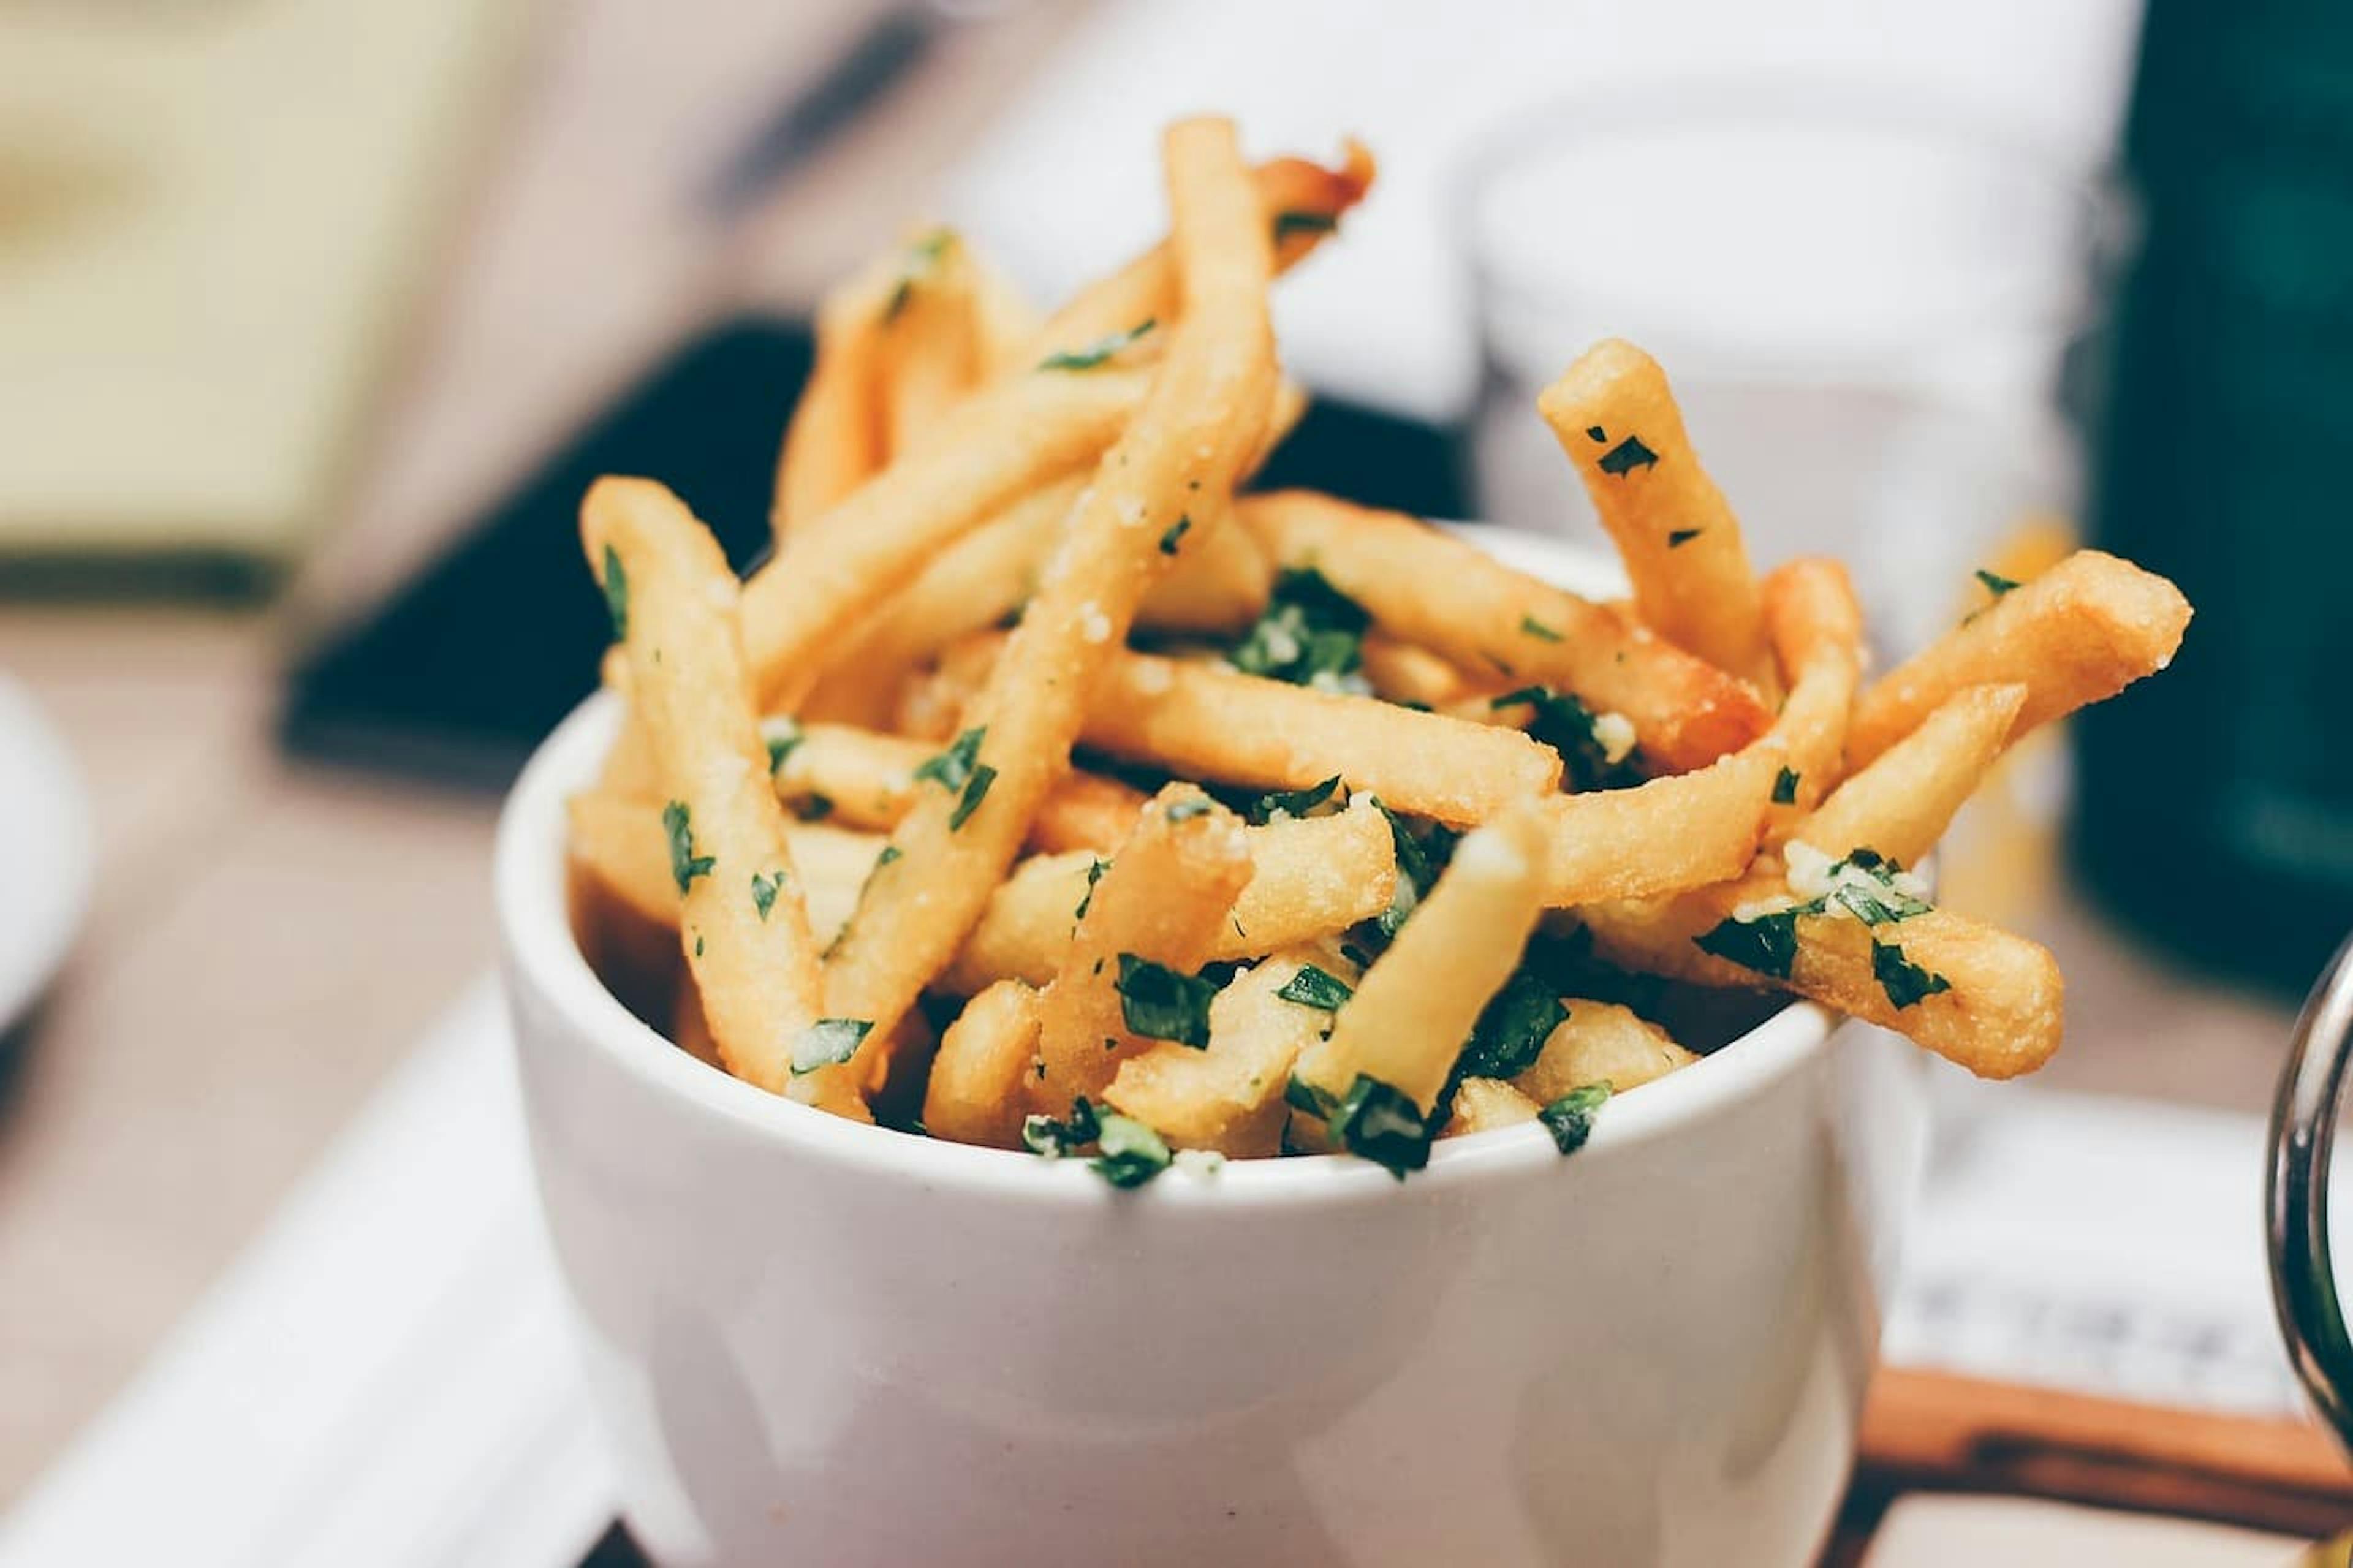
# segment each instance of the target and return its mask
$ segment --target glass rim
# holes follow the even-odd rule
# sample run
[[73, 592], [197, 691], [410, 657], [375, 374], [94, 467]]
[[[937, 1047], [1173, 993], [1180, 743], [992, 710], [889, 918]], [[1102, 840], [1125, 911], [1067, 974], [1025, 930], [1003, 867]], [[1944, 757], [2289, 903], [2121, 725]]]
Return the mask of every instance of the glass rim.
[[[1862, 134], [1879, 144], [1906, 144], [1959, 153], [2042, 188], [2066, 216], [2071, 283], [2051, 304], [2021, 313], [2020, 323], [2051, 328], [2070, 342], [2091, 331], [2103, 318], [2105, 300], [2137, 245], [2141, 206], [2127, 174], [2115, 159], [2073, 158], [2051, 136], [1991, 121], [1962, 99], [1897, 92], [1821, 73], [1799, 72], [1762, 79], [1746, 73], [1674, 76], [1564, 93], [1515, 111], [1476, 137], [1451, 161], [1448, 205], [1462, 244], [1474, 317], [1482, 343], [1487, 336], [1489, 301], [1547, 289], [1582, 296], [1607, 312], [1614, 296], [1610, 286], [1577, 278], [1572, 268], [1544, 280], [1497, 255], [1479, 217], [1489, 197], [1511, 174], [1561, 157], [1578, 138], [1780, 129]], [[1905, 350], [1984, 326], [1982, 313], [1969, 308], [1944, 309], [1939, 301], [1904, 320]], [[1776, 353], [1723, 351], [1726, 362], [1766, 367], [1777, 363]]]

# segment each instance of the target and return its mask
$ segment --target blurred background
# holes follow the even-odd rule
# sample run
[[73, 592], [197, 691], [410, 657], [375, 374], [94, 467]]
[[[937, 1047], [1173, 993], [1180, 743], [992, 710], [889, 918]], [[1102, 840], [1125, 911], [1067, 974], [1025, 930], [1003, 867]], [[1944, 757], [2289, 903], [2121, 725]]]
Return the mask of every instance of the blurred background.
[[2249, 1112], [2266, 1103], [2295, 1000], [2353, 918], [2353, 622], [2341, 461], [2353, 400], [2353, 16], [2275, 0], [2221, 10], [2180, 0], [1796, 5], [1037, 0], [0, 0], [0, 1506], [126, 1379], [491, 952], [484, 868], [498, 791], [533, 739], [591, 684], [604, 614], [576, 558], [572, 508], [587, 476], [615, 468], [671, 481], [743, 555], [764, 536], [770, 460], [808, 357], [806, 318], [822, 287], [921, 218], [952, 222], [1041, 300], [1119, 261], [1162, 227], [1155, 138], [1181, 111], [1233, 112], [1254, 156], [1366, 139], [1382, 162], [1374, 198], [1278, 297], [1285, 357], [1320, 402], [1278, 475], [1398, 506], [1599, 538], [1532, 404], [1535, 391], [1598, 336], [1635, 337], [1669, 367], [1697, 443], [1767, 561], [1828, 549], [1854, 562], [1883, 656], [1915, 647], [1968, 608], [1975, 568], [2017, 578], [2083, 540], [2177, 576], [2200, 611], [2175, 671], [2021, 752], [1957, 833], [1947, 897], [2049, 940], [2070, 974], [2070, 1039], [2051, 1084]]

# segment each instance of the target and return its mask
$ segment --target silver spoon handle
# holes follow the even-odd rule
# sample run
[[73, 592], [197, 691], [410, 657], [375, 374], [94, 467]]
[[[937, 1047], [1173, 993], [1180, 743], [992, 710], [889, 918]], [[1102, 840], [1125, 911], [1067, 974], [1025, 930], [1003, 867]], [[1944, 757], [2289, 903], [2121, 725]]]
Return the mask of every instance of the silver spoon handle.
[[2316, 984], [2299, 1016], [2277, 1091], [2270, 1126], [2266, 1190], [2266, 1233], [2274, 1300], [2282, 1333], [2298, 1377], [2316, 1407], [2348, 1447], [2353, 1447], [2353, 1348], [2337, 1290], [2329, 1232], [2329, 1172], [2337, 1115], [2353, 1055], [2353, 938], [2348, 938]]

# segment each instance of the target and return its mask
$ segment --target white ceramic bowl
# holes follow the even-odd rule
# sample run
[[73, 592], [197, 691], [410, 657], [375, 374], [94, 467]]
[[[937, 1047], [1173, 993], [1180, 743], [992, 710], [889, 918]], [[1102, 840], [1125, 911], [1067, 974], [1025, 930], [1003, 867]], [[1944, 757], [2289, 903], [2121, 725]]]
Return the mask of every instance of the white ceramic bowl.
[[[924, 1140], [839, 1121], [735, 1081], [677, 1050], [623, 1009], [586, 964], [567, 921], [564, 801], [593, 779], [617, 715], [601, 698], [571, 715], [529, 765], [505, 809], [497, 853], [497, 900], [531, 1140], [547, 1216], [635, 1537], [665, 1564], [1418, 1563], [1797, 1564], [1810, 1561], [1841, 1493], [1923, 1141], [1919, 1074], [1905, 1047], [1797, 1005], [1703, 1061], [1609, 1102], [1584, 1150], [1565, 1161], [1536, 1125], [1442, 1142], [1411, 1182], [1345, 1157], [1246, 1162], [1116, 1193], [1082, 1164]], [[1572, 578], [1556, 550], [1506, 538], [1502, 552]]]

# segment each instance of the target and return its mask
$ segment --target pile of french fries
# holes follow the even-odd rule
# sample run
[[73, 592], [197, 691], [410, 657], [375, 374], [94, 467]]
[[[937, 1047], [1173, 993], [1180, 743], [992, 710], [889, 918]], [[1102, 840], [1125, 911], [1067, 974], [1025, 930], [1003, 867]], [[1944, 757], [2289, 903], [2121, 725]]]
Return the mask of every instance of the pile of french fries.
[[1913, 867], [2007, 745], [2166, 665], [2190, 614], [2171, 583], [2084, 550], [2022, 584], [1983, 574], [1984, 602], [1938, 643], [1873, 681], [1847, 573], [1820, 558], [1755, 571], [1732, 510], [1701, 467], [1658, 364], [1619, 341], [1581, 356], [1538, 403], [1625, 562], [1631, 601], [1598, 603], [1506, 567], [1446, 531], [1314, 493], [1248, 491], [1305, 401], [1282, 376], [1267, 309], [1271, 283], [1328, 238], [1373, 182], [1370, 156], [1246, 164], [1229, 122], [1199, 118], [1166, 133], [1169, 237], [1041, 321], [953, 232], [927, 231], [849, 279], [822, 308], [816, 367], [782, 445], [772, 559], [739, 583], [709, 532], [659, 483], [607, 477], [585, 498], [582, 539], [615, 622], [606, 676], [626, 713], [601, 779], [571, 803], [576, 925], [607, 982], [688, 1050], [752, 1084], [843, 1116], [976, 1144], [1083, 1158], [1121, 1186], [1148, 1180], [1176, 1160], [1350, 1150], [1402, 1174], [1425, 1163], [1433, 1137], [1541, 1120], [1566, 1152], [1580, 1145], [1603, 1102], [1697, 1059], [1662, 1024], [1694, 988], [1797, 995], [1884, 1026], [1989, 1078], [2031, 1071], [2060, 1044], [2062, 977], [2042, 946], [1935, 904]]

